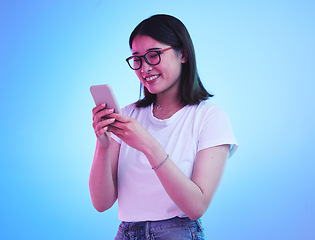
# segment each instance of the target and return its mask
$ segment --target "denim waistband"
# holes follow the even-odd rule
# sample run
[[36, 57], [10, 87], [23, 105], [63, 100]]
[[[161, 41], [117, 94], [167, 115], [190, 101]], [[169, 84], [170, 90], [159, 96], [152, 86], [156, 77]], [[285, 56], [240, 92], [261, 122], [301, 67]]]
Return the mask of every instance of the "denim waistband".
[[158, 221], [153, 221], [133, 222], [124, 222], [124, 220], [121, 224], [121, 226], [125, 231], [132, 232], [142, 232], [144, 233], [150, 230], [151, 231], [158, 231], [170, 229], [176, 229], [177, 227], [181, 228], [182, 227], [192, 227], [196, 226], [199, 230], [200, 231], [203, 229], [200, 220], [192, 220], [187, 217], [183, 218], [177, 217], [169, 219]]

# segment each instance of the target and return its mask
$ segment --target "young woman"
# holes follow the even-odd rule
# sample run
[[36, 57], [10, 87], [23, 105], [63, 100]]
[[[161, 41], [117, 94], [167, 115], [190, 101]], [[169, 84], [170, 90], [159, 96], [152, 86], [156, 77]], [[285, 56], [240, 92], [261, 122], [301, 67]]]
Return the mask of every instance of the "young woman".
[[205, 239], [200, 218], [206, 211], [217, 188], [227, 159], [238, 147], [227, 116], [222, 110], [207, 100], [211, 95], [205, 90], [198, 76], [193, 45], [188, 32], [182, 22], [170, 15], [154, 15], [140, 23], [131, 34], [129, 42], [133, 55], [126, 59], [129, 65], [135, 72], [143, 86], [144, 98], [122, 109], [122, 114], [113, 113], [113, 109], [106, 109], [106, 103], [95, 107], [93, 111], [93, 125], [97, 138], [97, 143], [90, 176], [90, 189], [93, 205], [100, 212], [107, 210], [118, 200], [119, 219], [122, 221], [115, 239], [181, 239]]

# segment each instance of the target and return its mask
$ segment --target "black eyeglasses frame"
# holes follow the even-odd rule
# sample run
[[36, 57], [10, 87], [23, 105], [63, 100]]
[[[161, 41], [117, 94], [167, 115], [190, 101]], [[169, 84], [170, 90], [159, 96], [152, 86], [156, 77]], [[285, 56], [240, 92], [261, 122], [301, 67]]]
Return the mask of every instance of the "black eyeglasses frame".
[[[152, 66], [158, 65], [161, 61], [161, 56], [160, 56], [162, 53], [171, 49], [173, 49], [173, 47], [169, 47], [161, 50], [157, 50], [149, 51], [145, 54], [140, 56], [131, 56], [126, 59], [126, 61], [131, 69], [135, 70], [139, 70], [142, 66], [142, 57], [146, 62], [146, 63]], [[152, 64], [150, 63], [146, 57], [147, 54], [151, 53], [154, 52], [158, 54], [159, 58], [159, 59], [158, 63]], [[130, 64], [129, 60], [133, 58], [139, 58], [140, 62], [140, 64], [138, 68], [135, 68]]]

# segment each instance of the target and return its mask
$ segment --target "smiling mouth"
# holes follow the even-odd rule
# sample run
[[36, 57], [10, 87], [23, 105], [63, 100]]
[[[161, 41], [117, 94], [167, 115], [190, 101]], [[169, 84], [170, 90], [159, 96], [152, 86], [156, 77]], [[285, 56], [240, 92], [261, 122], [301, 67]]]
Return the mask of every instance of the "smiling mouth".
[[159, 75], [161, 74], [156, 74], [158, 75], [155, 75], [148, 77], [145, 78], [146, 81], [151, 81], [156, 79], [161, 76]]

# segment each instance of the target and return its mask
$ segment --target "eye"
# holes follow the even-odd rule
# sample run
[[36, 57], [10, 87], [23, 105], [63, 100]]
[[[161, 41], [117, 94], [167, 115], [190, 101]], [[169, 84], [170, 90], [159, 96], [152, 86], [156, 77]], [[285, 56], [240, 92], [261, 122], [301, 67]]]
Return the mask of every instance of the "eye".
[[153, 59], [158, 57], [159, 56], [158, 52], [148, 52], [148, 54], [147, 54], [149, 58]]
[[141, 61], [139, 57], [134, 57], [133, 60], [135, 62], [140, 62]]

